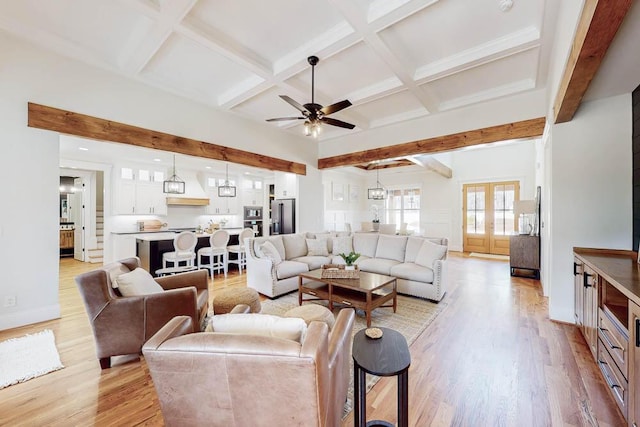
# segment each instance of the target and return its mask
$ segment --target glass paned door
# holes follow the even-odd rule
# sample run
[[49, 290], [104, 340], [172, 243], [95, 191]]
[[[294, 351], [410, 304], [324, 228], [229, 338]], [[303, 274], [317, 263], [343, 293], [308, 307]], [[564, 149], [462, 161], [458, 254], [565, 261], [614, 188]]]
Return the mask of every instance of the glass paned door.
[[464, 212], [463, 235], [463, 251], [468, 252], [476, 252], [509, 255], [509, 236], [515, 231], [515, 221], [513, 208], [515, 200], [519, 200], [519, 182], [512, 182], [503, 182], [468, 184], [463, 185], [463, 208]]

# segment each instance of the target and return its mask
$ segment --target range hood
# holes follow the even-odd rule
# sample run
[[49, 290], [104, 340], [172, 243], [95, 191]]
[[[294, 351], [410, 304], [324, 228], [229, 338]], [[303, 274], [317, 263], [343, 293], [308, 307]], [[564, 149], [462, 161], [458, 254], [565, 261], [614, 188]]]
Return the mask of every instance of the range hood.
[[207, 194], [202, 187], [197, 178], [195, 173], [188, 171], [181, 171], [180, 174], [181, 179], [185, 181], [185, 193], [181, 194], [168, 196], [166, 200], [167, 205], [190, 206], [206, 206], [210, 204], [210, 200]]

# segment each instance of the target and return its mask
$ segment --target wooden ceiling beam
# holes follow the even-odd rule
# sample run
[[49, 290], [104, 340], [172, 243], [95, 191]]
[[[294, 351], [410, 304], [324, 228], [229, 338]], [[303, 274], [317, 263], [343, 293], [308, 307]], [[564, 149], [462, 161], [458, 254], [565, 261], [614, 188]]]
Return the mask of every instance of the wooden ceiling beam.
[[92, 139], [126, 144], [141, 147], [235, 163], [270, 170], [306, 175], [306, 165], [273, 157], [173, 135], [86, 115], [28, 102], [28, 126]]
[[468, 131], [400, 144], [351, 153], [347, 153], [336, 156], [318, 159], [318, 169], [325, 169], [346, 166], [351, 166], [381, 160], [393, 158], [450, 151], [461, 148], [493, 142], [515, 139], [537, 137], [542, 135], [545, 124], [545, 117], [533, 119]]
[[586, 0], [582, 12], [577, 28], [570, 54], [558, 90], [554, 104], [554, 124], [563, 123], [572, 120], [591, 82], [598, 70], [609, 47], [632, 4], [632, 0]]

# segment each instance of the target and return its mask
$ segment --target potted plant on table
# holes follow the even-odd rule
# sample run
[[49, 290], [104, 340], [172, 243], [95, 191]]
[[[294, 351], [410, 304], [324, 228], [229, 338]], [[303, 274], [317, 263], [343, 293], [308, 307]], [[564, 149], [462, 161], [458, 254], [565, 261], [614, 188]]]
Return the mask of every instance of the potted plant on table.
[[360, 254], [352, 251], [347, 255], [343, 253], [337, 254], [341, 257], [342, 257], [345, 262], [346, 266], [345, 267], [346, 270], [354, 270], [355, 268], [356, 267], [352, 264], [360, 257]]
[[372, 205], [371, 209], [372, 209], [373, 214], [372, 227], [373, 231], [379, 231], [379, 222], [380, 224], [379, 215], [379, 206], [377, 205]]

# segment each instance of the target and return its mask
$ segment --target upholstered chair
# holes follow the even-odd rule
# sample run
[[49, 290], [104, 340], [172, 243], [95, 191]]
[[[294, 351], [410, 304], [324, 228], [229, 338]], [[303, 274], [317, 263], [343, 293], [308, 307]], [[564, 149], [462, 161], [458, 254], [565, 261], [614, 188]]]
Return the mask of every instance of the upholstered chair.
[[379, 228], [379, 232], [380, 234], [384, 234], [395, 235], [396, 233], [396, 228], [397, 228], [396, 224], [380, 224]]
[[240, 232], [239, 237], [239, 241], [238, 245], [231, 245], [227, 247], [228, 253], [232, 253], [236, 254], [236, 258], [227, 260], [228, 264], [237, 264], [240, 274], [242, 274], [242, 270], [246, 267], [246, 260], [245, 239], [254, 237], [254, 230], [251, 228], [245, 228]]
[[[227, 230], [215, 230], [210, 237], [210, 246], [200, 248], [197, 253], [197, 259], [198, 269], [205, 268], [210, 270], [212, 280], [214, 276], [214, 271], [223, 272], [226, 279], [228, 270], [228, 250], [227, 248], [230, 236]], [[203, 262], [203, 258], [208, 258], [209, 263]]]
[[140, 353], [143, 344], [173, 317], [182, 315], [190, 318], [194, 325], [199, 325], [207, 315], [209, 301], [207, 272], [205, 270], [188, 272], [154, 279], [161, 289], [155, 293], [132, 296], [123, 296], [119, 290], [112, 287], [113, 282], [121, 275], [132, 272], [140, 266], [137, 256], [105, 265], [98, 269], [78, 275], [75, 279], [84, 303], [94, 335], [97, 355], [102, 369], [111, 367], [111, 356], [134, 354]]
[[[144, 345], [143, 351], [159, 400], [165, 423], [169, 426], [199, 425], [233, 427], [254, 426], [305, 426], [340, 427], [348, 386], [354, 310], [342, 309], [330, 333], [324, 322], [310, 322], [302, 343], [291, 339], [262, 335], [215, 332], [191, 333], [194, 328], [192, 318], [183, 316], [174, 318]], [[260, 313], [244, 316], [262, 316]]]
[[198, 242], [196, 234], [190, 231], [184, 231], [177, 234], [174, 238], [174, 251], [170, 252], [166, 252], [162, 254], [163, 268], [168, 268], [168, 263], [172, 263], [172, 267], [178, 267], [181, 263], [185, 263], [186, 266], [194, 266], [194, 261], [196, 257], [195, 248]]

